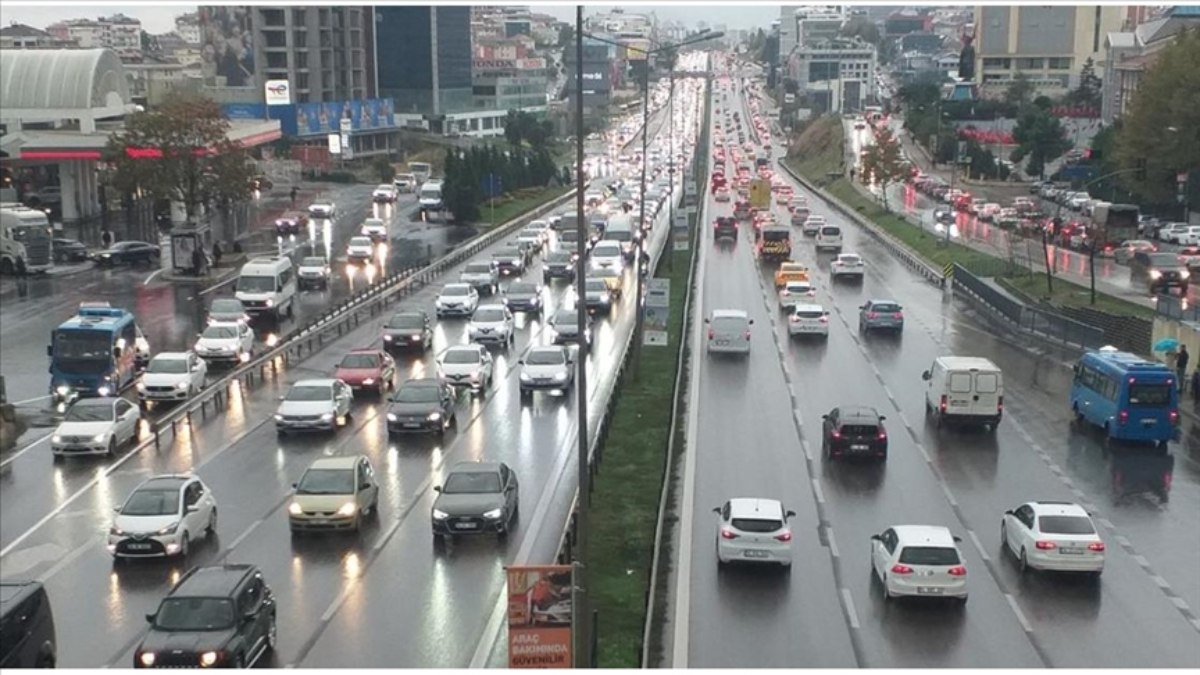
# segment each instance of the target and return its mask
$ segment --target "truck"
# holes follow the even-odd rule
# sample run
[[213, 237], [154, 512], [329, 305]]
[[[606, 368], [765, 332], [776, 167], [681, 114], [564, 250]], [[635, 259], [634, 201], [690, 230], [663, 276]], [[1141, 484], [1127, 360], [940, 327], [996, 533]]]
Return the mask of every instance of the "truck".
[[53, 232], [48, 217], [44, 211], [27, 207], [16, 203], [2, 203], [0, 207], [0, 273], [5, 275], [46, 272], [53, 266], [53, 252], [52, 248]]
[[51, 344], [47, 346], [47, 354], [50, 359], [50, 394], [55, 403], [68, 403], [80, 398], [92, 396], [113, 396], [134, 383], [137, 374], [150, 359], [150, 348], [132, 313], [124, 309], [111, 307], [107, 302], [81, 303], [76, 315], [65, 321], [51, 333]]
[[759, 260], [772, 263], [789, 260], [791, 255], [791, 227], [770, 226], [763, 229], [761, 237], [758, 242]]
[[1094, 243], [1098, 250], [1102, 250], [1107, 247], [1114, 247], [1124, 241], [1138, 238], [1139, 210], [1137, 206], [1128, 204], [1119, 204], [1101, 203], [1094, 207], [1092, 218]]
[[413, 175], [418, 185], [424, 184], [432, 178], [432, 166], [426, 162], [408, 162], [409, 173]]
[[445, 213], [445, 205], [443, 199], [443, 181], [439, 180], [430, 180], [423, 183], [420, 189], [418, 199], [420, 215], [423, 219], [428, 220], [431, 213], [436, 212], [440, 215]]

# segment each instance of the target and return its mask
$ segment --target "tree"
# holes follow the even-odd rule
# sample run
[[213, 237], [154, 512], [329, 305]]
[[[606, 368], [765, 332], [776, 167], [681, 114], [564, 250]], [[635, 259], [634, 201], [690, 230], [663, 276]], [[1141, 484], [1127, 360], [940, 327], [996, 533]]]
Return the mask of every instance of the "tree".
[[1088, 56], [1081, 68], [1080, 79], [1078, 88], [1070, 92], [1067, 97], [1068, 103], [1074, 106], [1098, 110], [1101, 106], [1101, 80], [1095, 73], [1095, 65], [1092, 58]]
[[388, 157], [382, 155], [375, 158], [373, 162], [373, 166], [382, 183], [392, 183], [396, 172]]
[[1018, 72], [1004, 94], [1004, 100], [1008, 103], [1023, 107], [1029, 100], [1034, 93], [1035, 87], [1025, 73]]
[[181, 93], [154, 110], [134, 113], [127, 118], [125, 129], [111, 137], [105, 152], [106, 159], [114, 165], [113, 186], [129, 195], [140, 191], [156, 199], [182, 202], [189, 222], [195, 222], [201, 206], [225, 206], [247, 198], [251, 190], [251, 181], [257, 173], [244, 148], [228, 139], [229, 123], [216, 101], [193, 94]]
[[1067, 139], [1060, 121], [1047, 110], [1038, 106], [1028, 106], [1019, 114], [1013, 133], [1013, 137], [1018, 146], [1013, 152], [1010, 158], [1012, 162], [1021, 162], [1027, 155], [1030, 159], [1025, 170], [1028, 175], [1043, 176], [1046, 162], [1054, 160], [1072, 147], [1071, 141]]
[[869, 178], [879, 185], [883, 198], [884, 211], [890, 210], [888, 203], [887, 192], [890, 186], [907, 178], [909, 173], [902, 156], [900, 143], [893, 135], [889, 129], [885, 127], [876, 132], [875, 143], [867, 147], [862, 158], [862, 170], [864, 181]]
[[[1195, 192], [1195, 177], [1200, 172], [1200, 70], [1195, 65], [1200, 62], [1200, 29], [1191, 29], [1181, 33], [1175, 42], [1160, 52], [1156, 61], [1143, 75], [1140, 87], [1134, 95], [1116, 140], [1117, 163], [1121, 169], [1134, 169], [1143, 161], [1145, 168], [1144, 179], [1133, 173], [1124, 176], [1121, 181], [1149, 201], [1161, 204], [1174, 203], [1177, 188], [1175, 177], [1178, 172], [1189, 171], [1193, 178], [1190, 184]], [[1193, 194], [1192, 204], [1200, 201]]]

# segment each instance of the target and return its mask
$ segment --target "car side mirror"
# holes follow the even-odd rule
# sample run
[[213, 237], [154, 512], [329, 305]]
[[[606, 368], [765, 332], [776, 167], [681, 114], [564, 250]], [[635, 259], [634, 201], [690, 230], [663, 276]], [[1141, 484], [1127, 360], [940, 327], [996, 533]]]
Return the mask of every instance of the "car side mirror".
[[748, 325], [752, 325], [754, 324], [754, 320], [753, 319], [749, 319], [748, 321]]
[[114, 513], [120, 514], [121, 510], [121, 506], [114, 506], [112, 509]]
[[293, 489], [297, 489], [298, 488], [298, 484], [297, 482], [293, 482], [291, 485]]
[[525, 360], [523, 359], [521, 359], [518, 361], [519, 365], [525, 365]]
[[279, 401], [284, 401], [286, 397], [284, 395], [280, 395], [278, 398]]
[[716, 514], [720, 514], [722, 511], [721, 507], [715, 507], [711, 510]]
[[830, 416], [827, 414], [825, 414], [820, 417], [824, 420], [828, 420]]
[[156, 615], [156, 613], [148, 613], [144, 615], [147, 622], [152, 623], [154, 622]]
[[440, 486], [434, 486], [433, 489], [435, 492], [440, 493], [442, 492], [442, 486], [438, 485]]
[[709, 318], [705, 318], [704, 321], [705, 324], [707, 324], [711, 323], [711, 320]]
[[952, 537], [956, 544], [957, 543], [962, 543], [963, 539], [958, 536], [954, 536]]
[[882, 541], [881, 535], [877, 534], [872, 534], [874, 535], [871, 535], [870, 539], [874, 541]]
[[886, 416], [882, 415], [880, 415], [879, 418], [880, 421], [884, 421], [887, 419]]
[[785, 515], [785, 518], [791, 518], [796, 516], [796, 512], [793, 510], [788, 510]]
[[121, 356], [122, 351], [120, 347], [114, 347], [112, 351], [113, 357], [119, 359]]
[[365, 481], [359, 485], [359, 490], [365, 490], [370, 488], [371, 487], [371, 483], [369, 481]]
[[198, 504], [193, 504], [185, 506], [185, 513], [191, 513], [198, 512], [199, 508]]
[[46, 354], [49, 358], [53, 356], [53, 349], [52, 345], [47, 345], [46, 348]]
[[1009, 509], [1004, 512], [1006, 516], [1007, 515], [1015, 515], [1015, 514], [1013, 510]]
[[922, 379], [925, 381], [930, 381], [932, 378], [931, 372], [927, 370], [922, 373]]

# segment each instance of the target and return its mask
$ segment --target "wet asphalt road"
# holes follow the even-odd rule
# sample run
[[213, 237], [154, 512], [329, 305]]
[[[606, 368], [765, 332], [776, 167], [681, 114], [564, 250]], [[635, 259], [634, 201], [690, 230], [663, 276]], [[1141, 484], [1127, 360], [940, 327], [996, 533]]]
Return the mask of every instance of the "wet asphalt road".
[[[812, 244], [795, 231], [793, 257], [810, 266], [821, 304], [833, 312], [828, 342], [789, 340], [767, 268], [759, 269], [746, 226], [736, 247], [703, 243], [702, 309], [744, 308], [755, 321], [751, 355], [747, 360], [710, 358], [698, 351], [697, 428], [693, 439], [694, 501], [683, 522], [682, 553], [690, 562], [678, 590], [689, 597], [685, 649], [688, 667], [1098, 667], [1195, 667], [1200, 661], [1195, 609], [1200, 607], [1200, 529], [1194, 526], [1200, 505], [1200, 451], [1190, 428], [1183, 445], [1172, 445], [1175, 463], [1169, 503], [1145, 495], [1117, 498], [1110, 478], [1113, 468], [1152, 462], [1128, 449], [1107, 456], [1098, 438], [1069, 427], [1065, 369], [1036, 359], [1009, 338], [996, 334], [888, 254], [885, 249], [814, 195], [795, 185], [813, 208], [846, 231], [845, 251], [863, 254], [869, 269], [863, 285], [829, 282], [829, 254], [815, 255]], [[1000, 551], [999, 528], [1002, 512], [1032, 498], [1082, 502], [1095, 512], [1108, 548], [1106, 568], [1100, 583], [1043, 573], [1022, 578], [1010, 556]], [[971, 594], [966, 609], [912, 602], [886, 604], [870, 573], [869, 535], [903, 523], [941, 524], [962, 538]], [[924, 423], [922, 372], [939, 354], [987, 355], [1005, 373], [1005, 418], [995, 434], [938, 430]], [[795, 563], [789, 576], [755, 569], [718, 572], [714, 549], [717, 521], [712, 508], [741, 495], [778, 498], [799, 514], [793, 521]], [[885, 466], [833, 463], [821, 459], [821, 415], [844, 404], [869, 404], [888, 417], [890, 452]], [[868, 298], [895, 299], [903, 305], [907, 324], [901, 337], [857, 334], [857, 307]], [[704, 222], [732, 207], [708, 201]]]
[[[442, 442], [433, 437], [387, 438], [382, 418], [386, 404], [368, 398], [356, 402], [350, 422], [336, 434], [277, 438], [271, 420], [278, 398], [297, 379], [327, 376], [348, 349], [379, 344], [380, 329], [390, 312], [358, 327], [252, 391], [234, 390], [226, 413], [186, 429], [156, 452], [152, 447], [115, 462], [88, 459], [52, 464], [47, 453], [32, 451], [0, 467], [0, 575], [44, 580], [55, 608], [60, 665], [69, 667], [128, 666], [145, 626], [143, 618], [188, 567], [221, 562], [251, 562], [260, 566], [280, 605], [279, 645], [272, 665], [466, 667], [504, 588], [503, 566], [514, 561], [552, 560], [574, 486], [575, 398], [541, 394], [523, 405], [518, 394], [516, 361], [528, 346], [550, 340], [542, 319], [519, 315], [516, 345], [496, 354], [497, 381], [484, 397], [461, 396], [457, 403], [459, 424]], [[150, 474], [194, 471], [210, 486], [219, 503], [218, 537], [195, 545], [192, 558], [185, 562], [114, 564], [103, 545], [113, 507]], [[358, 453], [368, 456], [383, 479], [379, 517], [358, 536], [290, 537], [285, 508], [292, 485], [310, 462], [322, 456]], [[480, 458], [506, 461], [521, 479], [521, 519], [506, 543], [487, 536], [435, 549], [428, 518], [433, 492], [447, 466]], [[620, 348], [633, 325], [632, 300], [628, 293], [611, 316], [595, 323], [593, 349], [587, 361], [592, 429], [612, 383]], [[434, 374], [434, 356], [449, 345], [466, 342], [466, 320], [439, 321], [430, 352], [397, 356], [399, 381]], [[432, 308], [440, 283], [409, 296], [395, 308]], [[569, 299], [562, 282], [547, 287], [547, 316]], [[657, 225], [656, 240], [661, 244], [668, 234], [664, 216]], [[540, 278], [539, 264], [528, 270], [529, 278]]]

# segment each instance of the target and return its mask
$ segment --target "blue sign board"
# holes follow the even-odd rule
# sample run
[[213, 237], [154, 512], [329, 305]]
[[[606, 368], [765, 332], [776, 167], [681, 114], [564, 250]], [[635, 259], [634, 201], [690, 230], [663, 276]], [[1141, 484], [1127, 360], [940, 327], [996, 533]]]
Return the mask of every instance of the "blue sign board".
[[501, 177], [495, 174], [489, 174], [481, 179], [481, 189], [484, 198], [489, 199], [498, 196], [503, 193], [503, 183]]
[[[325, 136], [331, 133], [341, 133], [341, 119], [350, 118], [352, 132], [394, 128], [394, 105], [392, 99], [370, 99], [366, 100], [327, 102], [315, 102], [270, 106], [269, 118], [279, 120], [282, 133], [289, 136]], [[268, 119], [267, 107], [260, 103], [235, 103], [223, 105], [223, 109], [228, 119]]]

